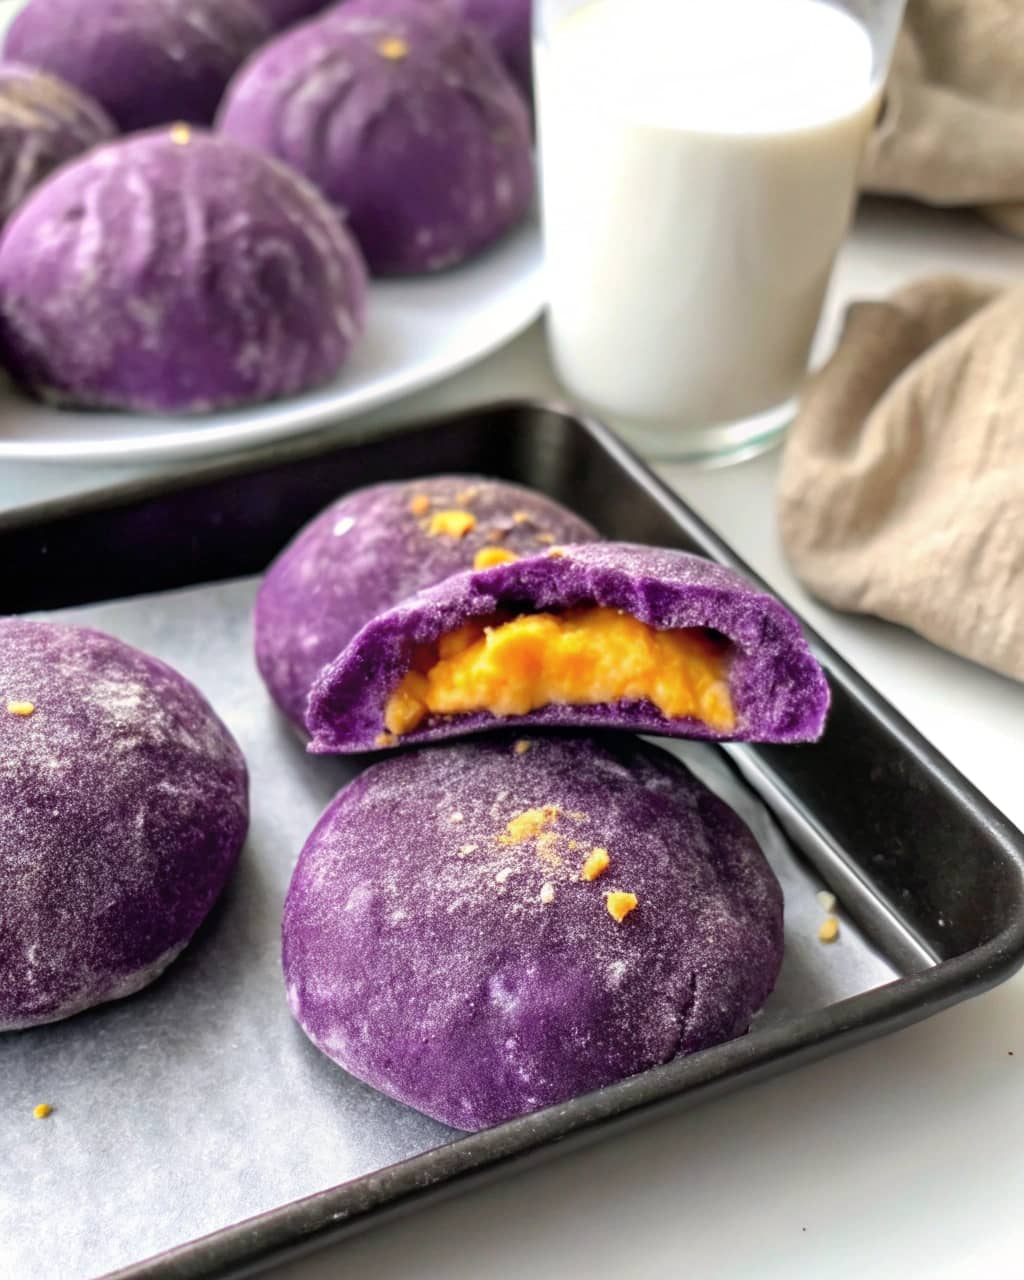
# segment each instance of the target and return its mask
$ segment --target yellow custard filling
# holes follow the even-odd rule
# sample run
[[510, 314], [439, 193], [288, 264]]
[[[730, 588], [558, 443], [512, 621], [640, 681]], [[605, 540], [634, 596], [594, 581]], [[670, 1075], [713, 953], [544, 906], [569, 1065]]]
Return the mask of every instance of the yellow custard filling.
[[519, 716], [551, 704], [589, 705], [646, 699], [672, 720], [693, 716], [719, 732], [730, 732], [736, 723], [727, 685], [728, 653], [724, 644], [701, 628], [660, 631], [615, 610], [599, 606], [582, 606], [558, 614], [544, 613], [497, 619], [490, 624], [471, 622], [417, 652], [413, 665], [390, 698], [385, 709], [385, 728], [397, 736], [414, 730], [428, 715], [455, 715], [485, 710], [498, 717]]

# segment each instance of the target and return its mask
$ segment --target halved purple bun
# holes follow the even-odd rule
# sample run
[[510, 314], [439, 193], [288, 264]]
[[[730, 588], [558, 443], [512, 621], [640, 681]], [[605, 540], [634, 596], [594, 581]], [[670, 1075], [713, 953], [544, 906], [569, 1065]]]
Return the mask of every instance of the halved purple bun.
[[444, 747], [402, 753], [374, 765], [337, 795], [306, 842], [289, 888], [283, 919], [283, 965], [290, 1009], [308, 1036], [328, 1056], [368, 1084], [458, 1129], [477, 1130], [562, 1101], [744, 1033], [776, 982], [783, 954], [783, 904], [779, 884], [750, 832], [736, 815], [672, 756], [629, 735], [494, 735]]
[[11, 62], [1, 62], [0, 67], [0, 225], [4, 222], [24, 200], [28, 193], [61, 164], [91, 147], [114, 136], [116, 127], [99, 104], [72, 86], [37, 68]]
[[353, 0], [275, 39], [245, 64], [231, 84], [217, 118], [221, 133], [286, 161], [316, 185], [348, 221], [374, 274], [421, 274], [451, 267], [490, 245], [525, 216], [533, 200], [534, 176], [529, 113], [525, 101], [482, 32], [441, 6], [408, 4], [376, 12], [373, 0]]
[[98, 147], [62, 168], [35, 190], [7, 224], [0, 245], [0, 346], [7, 368], [23, 385], [48, 402], [149, 412], [197, 413], [295, 394], [325, 381], [339, 370], [362, 329], [367, 277], [357, 246], [331, 208], [300, 176], [267, 156], [185, 125], [131, 136]]
[[30, 0], [12, 21], [4, 45], [4, 57], [48, 70], [96, 99], [124, 131], [134, 131], [180, 120], [198, 124], [209, 124], [232, 73], [272, 32], [269, 21], [250, 0]]
[[6, 617], [0, 620], [0, 941], [0, 1032], [62, 1019], [99, 1003], [129, 996], [154, 980], [180, 954], [208, 913], [234, 870], [248, 827], [248, 772], [239, 746], [199, 691], [168, 665], [106, 634], [83, 628]]
[[[518, 485], [474, 475], [441, 475], [403, 482], [374, 485], [343, 496], [314, 518], [273, 561], [261, 586], [254, 613], [256, 663], [272, 697], [287, 716], [302, 728], [310, 689], [323, 667], [337, 658], [365, 623], [417, 592], [472, 567], [476, 555], [487, 548], [524, 556], [534, 555], [544, 544], [565, 541], [581, 542], [598, 536], [586, 522], [544, 495]], [[466, 511], [473, 526], [454, 533], [430, 532], [435, 516], [444, 512]]]
[[[778, 600], [758, 590], [736, 572], [687, 553], [644, 546], [601, 542], [553, 549], [546, 554], [454, 577], [409, 599], [367, 624], [342, 654], [322, 672], [311, 692], [307, 716], [313, 753], [346, 753], [448, 738], [498, 725], [605, 727], [691, 738], [782, 743], [814, 741], [822, 732], [830, 697], [824, 674], [808, 648], [796, 619]], [[517, 613], [557, 612], [590, 604], [620, 611], [655, 629], [709, 629], [727, 641], [727, 685], [736, 719], [731, 731], [722, 732], [693, 717], [669, 719], [647, 700], [594, 705], [553, 703], [526, 714], [499, 719], [487, 711], [431, 717], [397, 740], [386, 733], [385, 712], [389, 699], [412, 666], [418, 647], [432, 645], [474, 619], [489, 619], [502, 609]]]

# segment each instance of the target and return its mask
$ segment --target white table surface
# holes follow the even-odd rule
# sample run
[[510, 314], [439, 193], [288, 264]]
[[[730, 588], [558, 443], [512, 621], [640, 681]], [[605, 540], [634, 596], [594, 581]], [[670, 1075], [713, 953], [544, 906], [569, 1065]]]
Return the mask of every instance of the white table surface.
[[[1024, 974], [994, 991], [906, 1031], [460, 1198], [274, 1272], [280, 1280], [326, 1280], [337, 1276], [474, 1278], [673, 1277], [769, 1280], [809, 1276], [839, 1280], [1024, 1274]], [[949, 655], [899, 628], [821, 608], [801, 590], [782, 558], [773, 515], [777, 453], [718, 471], [666, 465], [661, 474], [795, 607], [1018, 825], [1024, 827], [1024, 687]], [[929, 272], [954, 270], [1003, 280], [1024, 278], [1024, 246], [968, 216], [873, 202], [862, 209], [839, 264], [819, 343], [819, 355], [834, 341], [838, 314], [849, 298], [882, 295], [904, 281]], [[536, 328], [474, 369], [366, 420], [385, 425], [500, 396], [558, 393]], [[13, 464], [0, 470], [0, 509], [105, 485], [145, 470]]]

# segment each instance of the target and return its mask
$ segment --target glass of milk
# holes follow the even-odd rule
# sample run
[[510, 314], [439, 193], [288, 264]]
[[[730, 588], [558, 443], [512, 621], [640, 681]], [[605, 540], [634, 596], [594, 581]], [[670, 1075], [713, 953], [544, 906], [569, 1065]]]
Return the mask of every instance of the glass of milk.
[[851, 218], [861, 148], [874, 122], [904, 0], [535, 0], [535, 61], [551, 354], [564, 387], [642, 450], [655, 456], [703, 459], [746, 456], [771, 442], [792, 416], [834, 259]]

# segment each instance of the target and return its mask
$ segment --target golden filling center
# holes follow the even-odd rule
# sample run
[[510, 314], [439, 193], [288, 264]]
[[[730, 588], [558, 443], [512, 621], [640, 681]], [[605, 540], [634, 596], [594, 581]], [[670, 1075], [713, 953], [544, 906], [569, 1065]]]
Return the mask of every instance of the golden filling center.
[[616, 610], [598, 606], [581, 606], [558, 614], [544, 613], [469, 623], [416, 652], [413, 665], [390, 698], [384, 711], [387, 732], [398, 735], [412, 731], [429, 715], [456, 715], [485, 710], [498, 717], [520, 716], [550, 704], [589, 705], [644, 700], [652, 703], [669, 719], [692, 717], [723, 733], [733, 730], [735, 718], [726, 681], [728, 657], [724, 644], [700, 628], [659, 631]]

